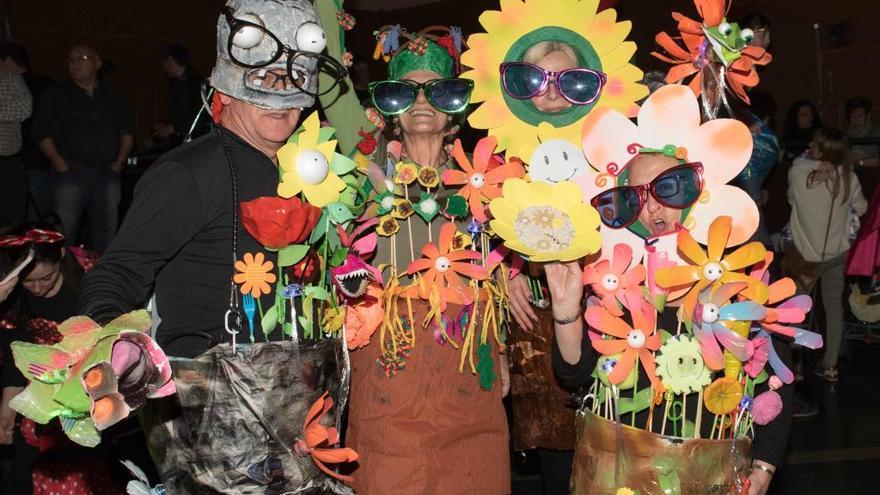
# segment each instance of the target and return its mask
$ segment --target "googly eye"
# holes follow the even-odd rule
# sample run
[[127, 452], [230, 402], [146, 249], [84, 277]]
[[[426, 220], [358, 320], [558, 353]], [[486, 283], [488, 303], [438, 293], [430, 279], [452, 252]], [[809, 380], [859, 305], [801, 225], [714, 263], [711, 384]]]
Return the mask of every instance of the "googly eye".
[[317, 24], [309, 22], [302, 25], [298, 30], [296, 36], [296, 42], [298, 50], [313, 53], [319, 53], [323, 51], [327, 42], [326, 35], [322, 28]]
[[[264, 30], [251, 25], [244, 25], [237, 30], [233, 35], [232, 42], [234, 46], [243, 49], [250, 49], [260, 44], [264, 37]], [[261, 26], [264, 25], [260, 17], [254, 14], [245, 13], [237, 16], [236, 19], [244, 21]]]
[[743, 41], [747, 44], [751, 43], [754, 39], [754, 31], [751, 29], [747, 28], [742, 30], [740, 36]]
[[641, 330], [635, 329], [628, 332], [627, 339], [629, 346], [635, 349], [638, 349], [644, 346], [646, 342], [646, 336]]
[[602, 279], [601, 284], [604, 289], [608, 291], [612, 291], [616, 290], [619, 286], [619, 281], [618, 277], [612, 274], [606, 274]]
[[708, 323], [713, 323], [719, 320], [719, 309], [716, 305], [712, 304], [707, 304], [703, 306], [702, 311], [701, 317], [703, 322]]
[[546, 165], [549, 165], [549, 156], [545, 155], [544, 154], [543, 158]]
[[299, 177], [302, 182], [308, 185], [316, 185], [322, 183], [329, 173], [329, 164], [324, 155], [317, 150], [313, 149], [306, 149], [300, 151], [296, 159], [296, 170]]
[[567, 151], [563, 151], [562, 154], [564, 160], [567, 161], [568, 161], [568, 155]]
[[441, 256], [436, 259], [434, 264], [437, 271], [442, 273], [448, 271], [451, 267], [451, 262], [446, 256]]
[[716, 281], [722, 277], [723, 273], [723, 268], [717, 263], [708, 263], [703, 267], [703, 272], [704, 278], [712, 282]]
[[722, 22], [724, 23], [719, 24], [718, 29], [720, 33], [724, 36], [728, 36], [732, 33], [733, 29], [731, 24], [726, 22]]

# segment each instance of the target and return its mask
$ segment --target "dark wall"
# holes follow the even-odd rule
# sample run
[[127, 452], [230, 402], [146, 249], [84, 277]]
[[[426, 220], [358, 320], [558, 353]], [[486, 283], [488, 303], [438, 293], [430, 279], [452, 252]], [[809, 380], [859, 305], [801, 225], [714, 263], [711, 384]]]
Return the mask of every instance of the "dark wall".
[[[123, 87], [135, 107], [140, 137], [147, 138], [153, 123], [165, 117], [166, 84], [159, 68], [158, 55], [165, 44], [179, 42], [188, 47], [197, 69], [207, 76], [213, 63], [216, 20], [224, 0], [155, 0], [146, 2], [98, 0], [5, 1], [14, 38], [29, 46], [35, 70], [60, 78], [66, 75], [65, 55], [70, 46], [77, 43], [92, 44], [117, 70], [109, 77]], [[819, 102], [826, 121], [833, 125], [842, 125], [840, 108], [848, 97], [859, 94], [869, 96], [880, 106], [880, 28], [880, 3], [872, 0], [850, 0], [835, 2], [824, 0], [737, 0], [732, 11], [733, 17], [756, 8], [773, 18], [773, 62], [762, 74], [761, 87], [775, 95], [779, 103], [781, 119], [786, 108], [794, 100], [808, 98]], [[477, 18], [485, 8], [498, 9], [498, 0], [448, 0], [432, 4], [389, 12], [352, 11], [358, 22], [347, 43], [352, 52], [363, 57], [371, 56], [375, 42], [371, 32], [380, 25], [398, 23], [416, 30], [436, 23], [461, 25], [465, 34], [481, 30]], [[650, 56], [655, 33], [663, 29], [673, 32], [675, 25], [669, 13], [673, 9], [695, 18], [695, 9], [691, 0], [618, 0], [619, 18], [633, 20], [632, 38], [640, 45], [636, 63], [645, 69], [665, 68]], [[843, 44], [828, 35], [829, 26], [848, 22], [849, 33]], [[817, 64], [816, 35], [812, 23], [819, 23], [819, 46], [822, 64]], [[376, 63], [373, 79], [384, 77], [382, 64]]]

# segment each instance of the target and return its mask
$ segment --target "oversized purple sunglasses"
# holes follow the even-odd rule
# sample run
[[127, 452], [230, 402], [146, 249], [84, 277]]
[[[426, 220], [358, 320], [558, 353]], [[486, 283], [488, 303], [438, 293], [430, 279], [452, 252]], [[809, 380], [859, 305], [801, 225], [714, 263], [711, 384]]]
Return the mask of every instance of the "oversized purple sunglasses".
[[559, 94], [567, 101], [575, 105], [587, 105], [593, 102], [599, 97], [602, 88], [607, 80], [607, 76], [601, 72], [584, 68], [574, 68], [556, 72], [547, 71], [540, 67], [526, 62], [510, 62], [501, 64], [500, 69], [503, 88], [508, 95], [515, 99], [528, 99], [544, 93], [552, 79]]

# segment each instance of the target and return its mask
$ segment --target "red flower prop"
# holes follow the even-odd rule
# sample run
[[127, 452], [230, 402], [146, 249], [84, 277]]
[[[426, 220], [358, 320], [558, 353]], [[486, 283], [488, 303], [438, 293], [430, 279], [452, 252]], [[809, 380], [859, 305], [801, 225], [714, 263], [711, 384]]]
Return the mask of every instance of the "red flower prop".
[[273, 249], [280, 249], [292, 244], [296, 244], [305, 240], [314, 228], [321, 216], [321, 210], [313, 205], [306, 203], [295, 197], [286, 199], [275, 196], [258, 198], [241, 204], [242, 223], [249, 234], [264, 246]]
[[300, 455], [310, 454], [315, 465], [322, 471], [328, 475], [348, 483], [352, 481], [353, 477], [341, 475], [328, 468], [325, 464], [337, 464], [356, 461], [359, 456], [352, 448], [333, 448], [332, 446], [339, 443], [339, 435], [336, 428], [322, 426], [320, 422], [333, 406], [333, 401], [326, 392], [310, 407], [305, 420], [303, 430], [304, 440], [298, 441], [294, 448]]

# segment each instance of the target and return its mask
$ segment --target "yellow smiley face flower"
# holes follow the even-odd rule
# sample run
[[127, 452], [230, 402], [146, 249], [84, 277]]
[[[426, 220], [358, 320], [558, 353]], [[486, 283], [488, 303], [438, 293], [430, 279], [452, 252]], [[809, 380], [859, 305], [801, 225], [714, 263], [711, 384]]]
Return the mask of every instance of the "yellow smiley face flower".
[[490, 208], [493, 218], [490, 223], [492, 230], [503, 239], [506, 247], [528, 256], [531, 261], [570, 261], [598, 251], [602, 245], [598, 230], [600, 217], [594, 208], [583, 202], [580, 188], [575, 183], [563, 182], [553, 185], [541, 182], [531, 183], [521, 179], [509, 179], [503, 183], [502, 196], [491, 201]]
[[340, 193], [346, 188], [346, 184], [339, 176], [347, 173], [356, 167], [355, 162], [335, 152], [337, 141], [329, 139], [335, 131], [331, 128], [321, 128], [317, 113], [313, 113], [302, 125], [301, 131], [293, 136], [277, 153], [279, 164], [283, 172], [281, 181], [278, 187], [279, 196], [289, 198], [302, 193], [307, 201], [313, 205], [322, 208], [331, 203], [339, 201]]
[[[539, 144], [537, 129], [541, 122], [550, 122], [557, 132], [556, 138], [579, 143], [581, 128], [585, 117], [596, 108], [612, 108], [634, 118], [638, 111], [637, 101], [648, 95], [647, 87], [639, 83], [643, 76], [643, 72], [631, 63], [637, 44], [626, 40], [631, 28], [630, 21], [618, 22], [615, 9], [606, 9], [597, 13], [599, 2], [587, 0], [506, 0], [501, 2], [501, 11], [485, 11], [478, 19], [486, 32], [471, 35], [467, 41], [469, 49], [462, 54], [461, 63], [471, 68], [460, 76], [474, 81], [472, 103], [483, 103], [467, 118], [472, 127], [486, 130], [498, 140], [498, 151], [508, 150], [508, 155], [526, 159]], [[528, 49], [543, 41], [555, 41], [565, 43], [576, 53], [578, 67], [605, 73], [606, 79], [594, 101], [584, 105], [575, 105], [553, 114], [540, 112], [529, 99], [515, 99], [506, 94], [502, 84], [500, 69], [502, 63], [521, 62]]]

